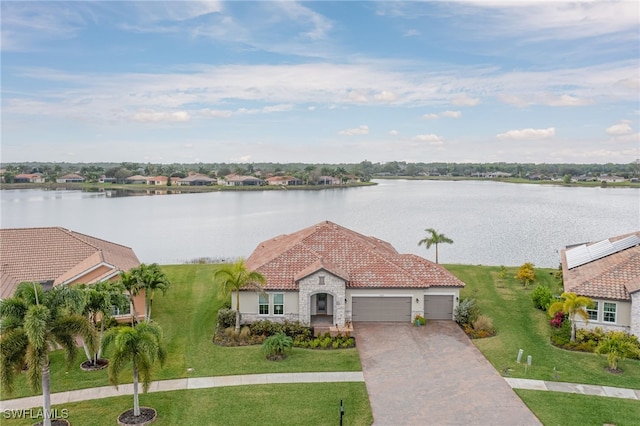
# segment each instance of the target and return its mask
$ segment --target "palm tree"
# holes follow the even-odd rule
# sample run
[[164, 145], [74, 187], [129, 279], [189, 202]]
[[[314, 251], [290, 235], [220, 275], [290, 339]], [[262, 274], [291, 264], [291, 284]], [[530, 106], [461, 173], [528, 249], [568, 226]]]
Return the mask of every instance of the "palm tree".
[[450, 239], [443, 234], [438, 234], [436, 230], [432, 228], [429, 228], [424, 231], [430, 234], [418, 242], [418, 246], [424, 244], [428, 250], [432, 245], [435, 245], [436, 251], [436, 263], [438, 263], [438, 244], [445, 243], [452, 244], [453, 240]]
[[576, 326], [575, 317], [578, 315], [588, 322], [589, 316], [585, 308], [594, 306], [593, 300], [584, 296], [579, 296], [571, 292], [563, 292], [560, 297], [565, 300], [553, 303], [549, 308], [549, 313], [552, 317], [558, 312], [562, 312], [569, 315], [569, 318], [571, 322], [571, 335], [570, 340], [574, 343], [576, 336]]
[[162, 330], [158, 325], [147, 322], [141, 322], [134, 326], [119, 327], [110, 329], [106, 334], [103, 341], [103, 348], [113, 347], [113, 351], [110, 355], [110, 360], [108, 372], [109, 382], [118, 388], [120, 372], [131, 362], [133, 373], [134, 403], [134, 416], [140, 416], [140, 409], [138, 391], [138, 381], [140, 376], [143, 384], [143, 392], [146, 393], [151, 382], [153, 364], [158, 361], [163, 365], [166, 358], [166, 352], [162, 344]]
[[154, 263], [149, 265], [143, 264], [129, 271], [129, 272], [135, 276], [139, 284], [140, 288], [145, 290], [145, 299], [146, 303], [145, 316], [145, 321], [150, 321], [153, 299], [156, 290], [160, 290], [164, 296], [170, 286], [170, 282], [168, 278], [156, 263]]
[[13, 297], [0, 301], [1, 336], [0, 343], [0, 382], [9, 394], [13, 391], [14, 376], [27, 366], [27, 380], [33, 392], [42, 390], [44, 425], [51, 425], [50, 380], [50, 370], [49, 353], [51, 348], [59, 345], [64, 349], [66, 358], [69, 365], [73, 362], [76, 352], [75, 336], [81, 335], [89, 345], [93, 345], [95, 331], [88, 319], [80, 314], [82, 307], [83, 298], [78, 289], [73, 289], [67, 286], [57, 286], [45, 293], [40, 284], [24, 282], [18, 286]]
[[246, 265], [245, 260], [242, 258], [232, 264], [226, 264], [216, 271], [214, 275], [214, 280], [220, 280], [223, 294], [228, 295], [232, 292], [236, 292], [236, 319], [235, 328], [237, 334], [240, 330], [240, 289], [249, 288], [261, 292], [263, 291], [263, 285], [266, 281], [263, 275], [258, 272], [249, 270]]
[[[120, 283], [121, 283], [131, 299], [135, 296], [137, 296], [142, 289], [142, 285], [137, 275], [132, 272], [133, 270], [127, 272], [120, 272]], [[137, 322], [138, 318], [137, 310], [134, 302], [131, 300], [131, 314], [132, 316], [131, 321], [132, 326]]]
[[636, 356], [640, 355], [640, 349], [635, 345], [631, 341], [624, 332], [613, 332], [602, 340], [596, 349], [595, 352], [599, 354], [606, 354], [609, 367], [609, 371], [614, 372], [618, 371], [618, 362], [629, 356], [636, 355]]
[[101, 357], [102, 347], [101, 343], [104, 335], [105, 327], [105, 323], [112, 317], [112, 309], [115, 306], [121, 309], [129, 304], [129, 300], [123, 293], [124, 287], [121, 282], [104, 281], [90, 285], [81, 284], [79, 287], [85, 293], [85, 305], [83, 310], [83, 314], [88, 317], [96, 330], [100, 321], [100, 329], [98, 334], [98, 338], [94, 347], [89, 348], [85, 341], [83, 344], [88, 360], [95, 366]]

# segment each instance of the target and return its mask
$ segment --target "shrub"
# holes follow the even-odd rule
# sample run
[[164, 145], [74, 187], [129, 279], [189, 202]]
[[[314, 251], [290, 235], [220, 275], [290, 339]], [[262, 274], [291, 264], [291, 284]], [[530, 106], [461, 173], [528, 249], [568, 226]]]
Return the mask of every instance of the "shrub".
[[233, 326], [225, 328], [224, 333], [225, 336], [230, 339], [235, 340], [237, 339], [238, 335], [235, 330], [235, 328], [236, 327]]
[[250, 327], [245, 325], [245, 326], [242, 327], [240, 332], [239, 337], [241, 340], [246, 341], [251, 337], [251, 332]]
[[569, 321], [565, 321], [565, 316], [563, 312], [562, 311], [558, 311], [550, 321], [550, 325], [554, 328], [559, 328], [564, 324], [562, 323], [567, 322]]
[[269, 337], [263, 342], [262, 347], [263, 352], [268, 360], [278, 360], [286, 358], [288, 351], [289, 353], [293, 345], [293, 341], [290, 337], [285, 334], [281, 332]]
[[536, 308], [545, 311], [547, 311], [551, 303], [553, 296], [550, 290], [545, 286], [541, 285], [537, 285], [533, 291], [531, 297], [532, 295], [532, 300]]
[[477, 319], [473, 323], [473, 329], [477, 332], [484, 331], [490, 334], [494, 332], [494, 330], [491, 318], [485, 315], [479, 315]]
[[235, 321], [236, 319], [235, 314], [235, 310], [225, 309], [220, 309], [218, 312], [218, 316], [217, 323], [219, 328], [224, 329], [230, 327], [235, 326]]
[[628, 334], [623, 332], [609, 332], [596, 348], [596, 353], [601, 354], [606, 354], [609, 367], [611, 371], [617, 371], [619, 362], [632, 356], [636, 357], [640, 357], [640, 349], [637, 344], [637, 337], [634, 341], [630, 339]]
[[426, 320], [423, 316], [419, 315], [416, 315], [414, 320], [414, 324], [419, 325], [426, 325]]
[[468, 324], [472, 324], [477, 318], [480, 315], [479, 308], [477, 307], [475, 299], [463, 299], [456, 308], [454, 314], [454, 319], [458, 324], [463, 326]]
[[[559, 326], [553, 326], [551, 330], [551, 342], [556, 346], [563, 347], [570, 342], [571, 334], [571, 322], [563, 319], [565, 318], [561, 316]], [[556, 318], [550, 320], [553, 322]]]

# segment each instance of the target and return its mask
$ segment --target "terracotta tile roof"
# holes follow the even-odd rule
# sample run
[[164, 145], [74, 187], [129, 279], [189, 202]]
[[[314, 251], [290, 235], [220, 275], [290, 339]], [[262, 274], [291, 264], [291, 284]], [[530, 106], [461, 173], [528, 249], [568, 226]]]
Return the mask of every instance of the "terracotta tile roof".
[[[561, 259], [565, 291], [569, 291], [578, 294], [594, 298], [621, 300], [631, 300], [630, 294], [640, 290], [640, 244], [618, 252], [571, 269], [567, 269], [566, 248], [561, 251]], [[640, 237], [640, 231], [615, 237], [608, 239], [613, 242], [634, 234]]]
[[319, 269], [323, 269], [347, 279], [347, 286], [351, 288], [427, 288], [431, 286], [442, 286], [463, 287], [464, 283], [440, 266], [418, 256], [399, 254], [389, 243], [373, 237], [368, 237], [328, 221], [325, 221], [291, 234], [279, 236], [259, 244], [247, 261], [247, 267], [263, 274], [267, 280], [266, 289], [297, 290], [298, 286], [297, 281]]
[[56, 285], [77, 277], [102, 265], [107, 266], [106, 271], [99, 277], [94, 278], [91, 282], [96, 282], [120, 271], [126, 271], [141, 264], [131, 248], [59, 227], [48, 228], [22, 228], [0, 229], [0, 298], [11, 297], [17, 285], [22, 281], [52, 282]]

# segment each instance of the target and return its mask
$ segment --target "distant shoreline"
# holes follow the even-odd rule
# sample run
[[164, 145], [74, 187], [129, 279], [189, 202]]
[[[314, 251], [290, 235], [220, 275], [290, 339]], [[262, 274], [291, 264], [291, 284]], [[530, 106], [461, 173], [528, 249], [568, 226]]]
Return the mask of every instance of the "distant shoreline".
[[380, 180], [419, 180], [442, 181], [480, 181], [522, 184], [554, 185], [567, 187], [618, 188], [640, 188], [640, 182], [632, 182], [628, 181], [618, 182], [606, 182], [605, 186], [601, 181], [585, 182], [571, 181], [571, 183], [565, 183], [561, 180], [532, 180], [524, 178], [515, 178], [511, 177], [505, 178], [491, 178], [481, 177], [459, 176], [375, 176], [371, 179]]

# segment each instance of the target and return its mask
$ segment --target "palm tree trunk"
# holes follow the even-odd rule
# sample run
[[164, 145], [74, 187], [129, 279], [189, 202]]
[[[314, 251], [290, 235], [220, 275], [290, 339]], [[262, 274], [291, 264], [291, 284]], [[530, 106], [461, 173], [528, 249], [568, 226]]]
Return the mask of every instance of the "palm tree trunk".
[[98, 349], [96, 355], [96, 362], [97, 364], [97, 360], [101, 358], [102, 350], [102, 341], [104, 333], [104, 323], [105, 319], [104, 316], [101, 322], [101, 326], [99, 338], [99, 342]]
[[88, 347], [83, 337], [82, 342], [83, 348], [88, 361], [91, 361], [92, 359], [92, 357]]
[[436, 263], [436, 264], [440, 263], [438, 261], [438, 245], [436, 242], [435, 246], [436, 258], [435, 257]]
[[145, 321], [149, 322], [151, 318], [152, 305], [153, 301], [153, 294], [150, 298], [148, 308], [147, 306], [148, 311], [147, 320]]
[[571, 322], [571, 335], [570, 340], [571, 342], [575, 342], [576, 338], [576, 324], [572, 315]]
[[139, 403], [138, 386], [138, 372], [137, 367], [135, 362], [134, 360], [133, 373], [133, 377], [134, 399], [134, 416], [138, 416], [141, 414], [140, 409]]
[[51, 426], [51, 420], [50, 416], [51, 412], [50, 389], [50, 377], [49, 360], [47, 355], [46, 360], [45, 359], [46, 364], [42, 366], [42, 376], [41, 380], [43, 396], [43, 426]]
[[240, 331], [240, 318], [239, 303], [240, 305], [239, 289], [237, 289], [236, 292], [236, 317], [235, 332], [238, 334]]

